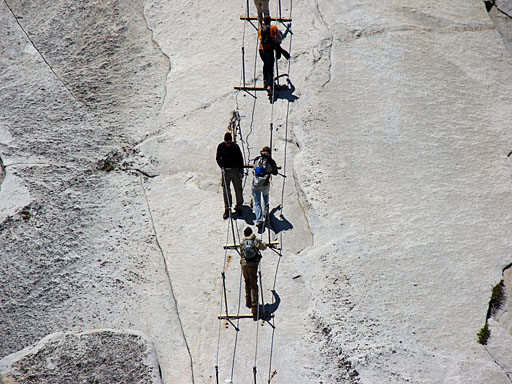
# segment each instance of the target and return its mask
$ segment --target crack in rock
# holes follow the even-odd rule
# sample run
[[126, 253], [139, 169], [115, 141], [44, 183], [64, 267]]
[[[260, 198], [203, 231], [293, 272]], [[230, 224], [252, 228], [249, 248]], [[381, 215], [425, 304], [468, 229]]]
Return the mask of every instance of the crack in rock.
[[1, 185], [5, 177], [5, 169], [2, 158], [0, 156], [0, 191], [1, 189]]
[[[326, 47], [328, 54], [328, 78], [322, 85], [322, 88], [326, 86], [331, 80], [332, 76], [331, 69], [332, 71], [332, 48], [334, 40], [334, 36], [320, 9], [319, 5], [317, 0], [315, 0], [315, 4], [316, 8], [315, 10], [319, 19], [326, 29], [329, 35], [329, 42]], [[323, 58], [323, 52], [321, 52], [317, 62]], [[316, 68], [316, 62], [315, 65]]]
[[360, 30], [356, 29], [349, 31], [348, 36], [344, 38], [337, 38], [336, 40], [343, 43], [360, 39], [366, 37], [370, 37], [389, 33], [406, 31], [435, 32], [441, 33], [462, 32], [476, 32], [495, 29], [493, 26], [479, 23], [477, 24], [456, 24], [440, 28], [417, 25], [409, 24], [396, 25], [396, 26], [381, 27], [365, 30]]
[[153, 29], [149, 25], [148, 17], [146, 15], [146, 7], [143, 7], [142, 17], [143, 17], [147, 30], [149, 31], [151, 36], [151, 40], [155, 46], [161, 53], [166, 60], [168, 64], [168, 68], [163, 87], [164, 90], [161, 104], [159, 109], [161, 110], [165, 103], [168, 94], [167, 89], [167, 82], [171, 72], [172, 67], [170, 57], [164, 52], [162, 48], [159, 44], [154, 37], [154, 33]]
[[67, 85], [59, 75], [55, 71], [52, 66], [47, 60], [31, 38], [28, 33], [22, 25], [19, 20], [21, 17], [16, 15], [9, 4], [8, 4], [7, 0], [4, 0], [5, 5], [9, 10], [15, 20], [17, 24], [32, 46], [38, 54], [42, 60], [53, 74], [64, 87], [72, 98], [79, 104], [85, 106], [82, 102], [78, 100]]

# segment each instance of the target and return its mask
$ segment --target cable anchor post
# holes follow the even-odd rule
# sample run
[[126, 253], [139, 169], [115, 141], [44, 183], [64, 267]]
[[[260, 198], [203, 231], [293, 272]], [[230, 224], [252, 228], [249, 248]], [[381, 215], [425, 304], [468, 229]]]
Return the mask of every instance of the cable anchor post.
[[271, 122], [270, 125], [270, 146], [269, 144], [270, 150], [270, 155], [272, 155], [272, 151], [273, 137], [273, 122]]
[[229, 318], [228, 311], [227, 295], [225, 279], [225, 273], [223, 272], [221, 273], [223, 285], [224, 298], [226, 314], [226, 319], [233, 327], [238, 333], [239, 329]]
[[257, 384], [257, 369], [256, 365], [254, 366], [253, 367], [253, 383], [256, 384]]
[[[260, 292], [261, 300], [258, 301], [261, 301], [261, 313], [258, 314], [258, 317], [263, 318], [265, 318], [266, 315], [264, 305], [263, 289], [262, 282], [262, 277], [261, 270], [259, 270], [258, 273], [259, 273], [260, 287]], [[259, 312], [259, 309], [258, 310]]]
[[241, 47], [242, 53], [242, 64], [243, 74], [242, 72], [243, 80], [243, 85], [245, 89], [246, 87], [246, 82], [245, 65], [245, 47], [243, 46]]

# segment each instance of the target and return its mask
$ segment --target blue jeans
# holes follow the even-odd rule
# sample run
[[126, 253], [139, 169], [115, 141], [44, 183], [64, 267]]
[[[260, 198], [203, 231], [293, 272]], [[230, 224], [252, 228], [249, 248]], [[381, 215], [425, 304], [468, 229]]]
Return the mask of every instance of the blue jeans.
[[[268, 213], [269, 207], [269, 197], [270, 185], [259, 187], [252, 185], [252, 192], [254, 203], [254, 210], [256, 217], [256, 222], [263, 222], [263, 216], [265, 213], [265, 217]], [[263, 195], [264, 209], [264, 213], [262, 212], [261, 201], [261, 195]]]

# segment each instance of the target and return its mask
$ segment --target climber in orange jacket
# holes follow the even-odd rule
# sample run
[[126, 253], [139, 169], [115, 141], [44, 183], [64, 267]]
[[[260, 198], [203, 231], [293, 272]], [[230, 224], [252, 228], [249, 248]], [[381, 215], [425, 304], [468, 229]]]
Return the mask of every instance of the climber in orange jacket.
[[277, 26], [271, 24], [271, 17], [266, 15], [263, 20], [263, 24], [258, 31], [259, 41], [260, 39], [259, 52], [260, 56], [263, 62], [263, 70], [264, 86], [268, 93], [272, 93], [274, 74], [274, 51], [276, 51], [276, 56], [278, 60], [282, 54], [288, 61], [290, 57], [289, 53], [280, 46], [282, 40], [282, 36]]

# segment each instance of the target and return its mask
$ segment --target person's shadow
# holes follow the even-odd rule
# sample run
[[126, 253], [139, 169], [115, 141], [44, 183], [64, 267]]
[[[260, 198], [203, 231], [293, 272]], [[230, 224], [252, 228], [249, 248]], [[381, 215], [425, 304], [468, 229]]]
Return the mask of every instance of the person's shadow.
[[277, 205], [279, 206], [274, 207], [269, 214], [270, 215], [269, 219], [272, 220], [272, 226], [276, 234], [280, 233], [282, 231], [293, 229], [293, 227], [292, 223], [287, 220], [283, 214], [280, 214], [278, 219], [275, 215], [277, 211], [281, 209], [281, 205]]
[[277, 92], [275, 92], [274, 97], [274, 101], [278, 99], [284, 99], [290, 101], [288, 102], [293, 102], [298, 99], [300, 98], [292, 93], [296, 90], [296, 88], [290, 80], [291, 79], [287, 78], [287, 85], [288, 86], [284, 85], [278, 88]]
[[270, 291], [272, 292], [274, 299], [273, 303], [265, 304], [262, 307], [260, 304], [260, 308], [259, 312], [260, 314], [260, 318], [264, 320], [269, 319], [270, 319], [270, 315], [275, 313], [277, 310], [280, 304], [281, 300], [279, 296], [275, 290]]
[[255, 215], [252, 208], [251, 207], [246, 205], [242, 205], [242, 216], [237, 216], [237, 219], [244, 220], [247, 224], [248, 225], [253, 226], [255, 223], [256, 216]]

